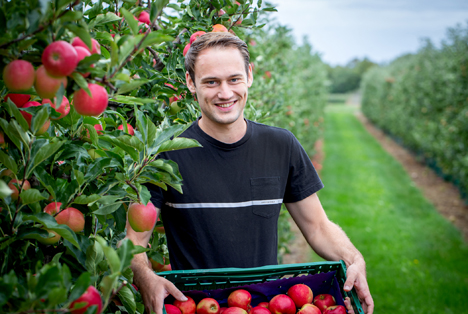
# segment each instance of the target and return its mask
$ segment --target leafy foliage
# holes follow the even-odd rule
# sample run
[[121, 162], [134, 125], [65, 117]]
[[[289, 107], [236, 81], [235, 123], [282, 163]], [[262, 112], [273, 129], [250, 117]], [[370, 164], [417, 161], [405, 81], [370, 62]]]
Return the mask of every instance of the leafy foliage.
[[468, 66], [468, 28], [459, 26], [448, 31], [448, 37], [440, 49], [435, 48], [429, 41], [417, 54], [403, 56], [395, 60], [389, 65], [385, 67], [376, 67], [370, 70], [366, 75], [363, 82], [363, 111], [371, 120], [419, 154], [443, 176], [458, 185], [466, 198], [468, 191], [468, 160], [466, 153], [468, 142]]
[[[210, 31], [213, 24], [222, 24], [245, 40], [255, 38], [259, 44], [251, 53], [260, 70], [270, 64], [274, 69], [272, 78], [259, 78], [252, 92], [252, 104], [246, 114], [250, 118], [293, 127], [299, 132], [308, 131], [316, 134], [314, 125], [293, 126], [295, 117], [284, 114], [289, 106], [297, 106], [299, 114], [320, 115], [325, 93], [323, 87], [323, 65], [316, 54], [311, 54], [309, 45], [294, 49], [290, 33], [279, 27], [275, 31], [286, 44], [277, 46], [274, 33], [267, 35], [262, 29], [266, 13], [274, 10], [271, 5], [252, 0], [232, 1], [137, 1], [127, 0], [122, 2], [65, 0], [44, 1], [30, 0], [12, 1], [0, 0], [0, 70], [15, 59], [28, 60], [36, 68], [41, 65], [41, 54], [51, 42], [61, 40], [71, 42], [77, 36], [91, 49], [93, 39], [100, 44], [101, 52], [84, 58], [73, 73], [56, 93], [58, 109], [63, 95], [72, 101], [74, 92], [82, 88], [88, 91], [88, 83], [96, 83], [106, 87], [110, 102], [104, 113], [96, 117], [79, 115], [72, 104], [69, 114], [58, 120], [59, 113], [48, 104], [36, 107], [18, 108], [6, 95], [10, 92], [1, 78], [0, 134], [6, 139], [0, 151], [1, 178], [0, 183], [0, 308], [2, 312], [43, 312], [47, 310], [65, 311], [91, 285], [96, 286], [102, 295], [105, 312], [143, 313], [142, 297], [131, 284], [133, 275], [129, 267], [134, 254], [145, 252], [156, 262], [169, 264], [165, 235], [155, 232], [150, 242], [152, 248], [141, 248], [125, 240], [126, 208], [132, 202], [147, 203], [151, 197], [147, 185], [153, 184], [166, 189], [168, 185], [182, 192], [182, 175], [174, 162], [156, 158], [160, 152], [199, 146], [194, 140], [177, 137], [199, 114], [197, 103], [185, 85], [185, 72], [182, 52], [192, 33], [199, 30]], [[75, 232], [44, 211], [44, 207], [51, 202], [60, 202], [62, 210], [73, 206], [84, 215], [84, 231]], [[140, 23], [137, 19], [142, 11], [149, 12], [151, 24]], [[136, 130], [133, 136], [117, 127], [128, 123]], [[36, 90], [32, 88], [22, 93], [31, 95], [31, 100], [41, 101]], [[31, 127], [21, 113], [32, 113]], [[44, 134], [39, 135], [41, 127], [50, 120], [50, 125]], [[180, 110], [172, 110], [175, 95]], [[18, 199], [13, 196], [13, 187], [19, 190]], [[291, 55], [278, 66], [275, 61]], [[305, 63], [307, 72], [297, 72]], [[302, 97], [308, 97], [307, 105], [303, 105]], [[58, 242], [52, 243], [53, 237], [59, 237]], [[80, 74], [89, 72], [91, 76], [85, 77]], [[25, 180], [31, 183], [28, 190]]]

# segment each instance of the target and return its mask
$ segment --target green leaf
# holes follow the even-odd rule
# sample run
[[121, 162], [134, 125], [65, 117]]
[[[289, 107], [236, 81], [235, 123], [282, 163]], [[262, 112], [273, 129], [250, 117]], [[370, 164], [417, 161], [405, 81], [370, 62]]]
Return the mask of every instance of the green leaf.
[[128, 286], [124, 286], [120, 290], [118, 294], [121, 301], [125, 308], [130, 314], [134, 314], [136, 310], [136, 304], [133, 292], [132, 291]]
[[0, 180], [0, 198], [5, 198], [11, 195], [13, 192], [3, 180]]
[[22, 191], [20, 195], [21, 200], [24, 205], [25, 205], [41, 201], [41, 200], [48, 199], [42, 195], [39, 190], [31, 188], [32, 189], [24, 190]]
[[278, 12], [276, 8], [272, 7], [266, 7], [268, 8], [263, 8], [262, 11], [269, 12]]
[[97, 39], [101, 39], [109, 41], [113, 41], [113, 39], [110, 33], [106, 32], [96, 32], [96, 34], [95, 38]]
[[91, 277], [90, 273], [86, 272], [83, 272], [76, 281], [74, 286], [72, 290], [71, 291], [68, 301], [70, 303], [78, 298], [87, 290], [91, 283]]
[[98, 203], [108, 205], [108, 204], [112, 204], [116, 201], [124, 197], [120, 196], [114, 195], [104, 195], [106, 196], [102, 196], [98, 201]]
[[87, 30], [83, 27], [78, 26], [80, 25], [74, 24], [66, 24], [65, 27], [66, 28], [68, 29], [77, 36], [88, 46], [89, 50], [93, 49], [92, 48], [92, 44], [91, 37], [88, 30]]
[[132, 53], [135, 47], [139, 41], [144, 36], [140, 35], [138, 35], [134, 37], [128, 37], [126, 41], [120, 46], [118, 58], [119, 63], [121, 63], [125, 61], [128, 56]]
[[66, 22], [76, 21], [82, 18], [83, 15], [81, 11], [67, 11], [66, 13], [59, 18], [61, 24], [65, 23]]
[[54, 143], [50, 143], [41, 147], [38, 151], [33, 157], [32, 162], [29, 166], [28, 168], [26, 177], [30, 177], [29, 176], [35, 168], [59, 150], [65, 142], [66, 141], [59, 141]]
[[83, 185], [84, 181], [84, 174], [80, 171], [76, 169], [72, 170], [74, 171], [75, 178], [78, 183], [79, 186]]
[[74, 204], [78, 204], [91, 205], [95, 202], [101, 198], [101, 196], [96, 194], [93, 194], [88, 196], [84, 195], [81, 195], [76, 198], [73, 202]]
[[185, 138], [174, 138], [173, 140], [167, 141], [162, 144], [159, 148], [157, 152], [159, 153], [167, 151], [181, 150], [182, 149], [198, 147], [202, 147], [200, 143], [197, 141], [193, 139]]
[[141, 188], [140, 193], [140, 197], [141, 201], [143, 204], [147, 204], [150, 200], [151, 198], [151, 194], [148, 189], [146, 185], [140, 185]]
[[141, 46], [141, 50], [149, 46], [157, 45], [161, 43], [166, 42], [173, 41], [174, 37], [168, 35], [161, 32], [153, 31], [155, 32], [150, 32], [146, 38], [144, 40]]
[[125, 269], [130, 266], [132, 260], [135, 253], [134, 254], [135, 245], [128, 239], [124, 239], [121, 243], [120, 247], [117, 250], [121, 263], [121, 266], [122, 270]]
[[96, 214], [101, 215], [106, 215], [110, 214], [114, 212], [123, 204], [122, 202], [118, 202], [118, 203], [107, 205], [105, 205], [101, 207], [97, 210], [92, 213]]
[[16, 133], [17, 132], [14, 132], [8, 122], [4, 119], [0, 118], [0, 125], [4, 132], [8, 137], [16, 146], [18, 149], [22, 150], [22, 145]]
[[118, 147], [122, 149], [129, 154], [132, 159], [136, 162], [140, 161], [139, 160], [139, 152], [132, 147], [129, 146], [117, 138], [109, 136], [101, 136], [101, 139], [109, 142]]
[[93, 180], [99, 175], [103, 173], [103, 169], [112, 166], [112, 158], [99, 158], [89, 167], [87, 172], [85, 175], [85, 180], [88, 181]]
[[134, 35], [138, 35], [138, 20], [135, 19], [134, 15], [122, 7], [120, 10], [121, 14], [123, 15], [133, 34]]
[[6, 103], [7, 103], [8, 106], [7, 109], [10, 115], [15, 117], [19, 124], [22, 128], [25, 131], [29, 130], [29, 126], [27, 121], [25, 119], [16, 105], [12, 102], [10, 98], [8, 98]]
[[125, 104], [131, 104], [133, 105], [135, 103], [145, 104], [150, 103], [155, 103], [155, 100], [150, 98], [141, 98], [130, 96], [116, 95], [112, 98], [108, 100], [113, 101]]
[[12, 171], [13, 173], [17, 173], [17, 165], [15, 161], [12, 157], [8, 155], [2, 150], [0, 150], [0, 163], [1, 163], [6, 167]]
[[40, 129], [45, 124], [49, 117], [47, 107], [44, 107], [36, 113], [37, 114], [33, 116], [31, 123], [31, 129], [34, 134], [38, 134], [37, 133]]
[[80, 88], [85, 90], [90, 97], [91, 95], [91, 93], [88, 87], [88, 84], [84, 77], [80, 74], [76, 72], [74, 72], [73, 71], [72, 76], [74, 80]]
[[121, 18], [114, 13], [112, 12], [108, 12], [104, 15], [105, 14], [100, 14], [96, 16], [95, 22], [95, 26], [102, 25], [109, 23], [122, 20], [121, 19]]
[[86, 269], [94, 276], [98, 275], [97, 265], [104, 259], [104, 253], [100, 244], [96, 241], [94, 241], [94, 244], [89, 246], [88, 247], [86, 251]]
[[162, 143], [167, 141], [176, 134], [184, 129], [184, 125], [172, 125], [172, 126], [165, 128], [161, 131], [159, 130], [156, 134], [156, 138], [154, 142], [153, 143], [152, 142], [150, 147], [154, 148], [158, 148]]
[[99, 146], [98, 141], [98, 134], [96, 130], [93, 125], [87, 124], [82, 125], [86, 128], [89, 134], [90, 139], [91, 139], [92, 144], [98, 147]]
[[111, 59], [111, 63], [110, 66], [113, 67], [117, 65], [119, 61], [119, 49], [117, 45], [114, 41], [111, 41], [110, 44], [111, 48], [110, 55]]
[[117, 94], [124, 94], [130, 92], [134, 90], [139, 89], [139, 87], [152, 81], [145, 79], [134, 79], [127, 83], [126, 83], [120, 86], [117, 92]]
[[96, 236], [96, 239], [102, 247], [104, 253], [112, 273], [116, 273], [121, 271], [121, 263], [119, 257], [117, 253], [113, 248], [108, 246], [106, 241], [102, 238], [100, 236]]
[[50, 215], [46, 213], [38, 213], [34, 215], [27, 215], [23, 216], [23, 221], [31, 220], [38, 223], [42, 224], [46, 228], [50, 230], [54, 231], [61, 235], [62, 237], [70, 242], [75, 246], [80, 249], [80, 248], [76, 234], [66, 225], [61, 225], [57, 224], [55, 218]]

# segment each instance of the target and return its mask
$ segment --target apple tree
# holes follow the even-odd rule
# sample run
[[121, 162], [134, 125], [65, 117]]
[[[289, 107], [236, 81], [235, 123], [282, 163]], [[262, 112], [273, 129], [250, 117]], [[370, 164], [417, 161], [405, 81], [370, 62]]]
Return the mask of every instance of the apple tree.
[[14, 1], [0, 0], [0, 102], [0, 198], [0, 310], [7, 313], [67, 312], [71, 309], [81, 312], [117, 312], [142, 313], [144, 309], [137, 289], [132, 284], [131, 260], [134, 254], [146, 251], [155, 263], [168, 264], [165, 237], [158, 224], [149, 248], [142, 248], [124, 240], [127, 207], [132, 203], [148, 204], [150, 197], [147, 184], [154, 184], [165, 189], [170, 186], [182, 192], [182, 177], [175, 162], [156, 158], [160, 152], [199, 146], [195, 140], [177, 137], [199, 114], [195, 100], [184, 84], [185, 76], [183, 51], [194, 32], [218, 30], [234, 32], [242, 38], [259, 26], [258, 16], [274, 9], [254, 0], [172, 1], [55, 0], [51, 1], [23, 0]]

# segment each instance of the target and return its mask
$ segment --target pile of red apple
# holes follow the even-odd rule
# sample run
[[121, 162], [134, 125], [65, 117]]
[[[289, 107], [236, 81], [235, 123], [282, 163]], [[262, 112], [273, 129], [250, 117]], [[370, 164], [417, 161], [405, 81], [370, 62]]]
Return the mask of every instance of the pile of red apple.
[[346, 310], [344, 306], [336, 304], [334, 297], [329, 294], [319, 294], [314, 299], [312, 290], [306, 284], [297, 284], [289, 288], [287, 294], [279, 294], [275, 296], [268, 302], [262, 302], [253, 308], [251, 305], [252, 298], [250, 293], [246, 290], [240, 289], [233, 291], [229, 296], [227, 300], [228, 307], [221, 307], [216, 299], [210, 298], [204, 298], [197, 305], [192, 298], [187, 296], [188, 300], [183, 302], [177, 300], [170, 304], [166, 304], [165, 307], [167, 314], [297, 314], [346, 314]]
[[[55, 119], [61, 119], [69, 113], [70, 109], [70, 101], [64, 96], [59, 107], [57, 103], [56, 95], [61, 85], [65, 88], [67, 87], [68, 77], [73, 75], [76, 70], [78, 63], [86, 57], [96, 53], [100, 55], [100, 44], [94, 39], [92, 39], [92, 49], [89, 49], [87, 45], [79, 38], [75, 37], [71, 43], [64, 41], [55, 41], [48, 45], [44, 50], [41, 58], [42, 64], [36, 70], [31, 63], [25, 60], [16, 60], [12, 61], [4, 68], [3, 75], [4, 82], [10, 93], [5, 96], [5, 102], [8, 98], [19, 108], [26, 108], [34, 106], [40, 106], [48, 103], [61, 115]], [[92, 83], [88, 83], [88, 87], [91, 93], [91, 97], [84, 89], [80, 89], [75, 92], [73, 98], [73, 104], [75, 109], [79, 114], [89, 116], [98, 116], [107, 108], [108, 100], [108, 94], [106, 90], [103, 86]], [[28, 94], [33, 86], [37, 94], [43, 101], [30, 101], [31, 96]], [[20, 111], [29, 124], [31, 124], [32, 115], [24, 111]], [[44, 133], [50, 125], [50, 121], [47, 121], [38, 132], [38, 134]], [[80, 73], [83, 77], [87, 77], [91, 73]]]

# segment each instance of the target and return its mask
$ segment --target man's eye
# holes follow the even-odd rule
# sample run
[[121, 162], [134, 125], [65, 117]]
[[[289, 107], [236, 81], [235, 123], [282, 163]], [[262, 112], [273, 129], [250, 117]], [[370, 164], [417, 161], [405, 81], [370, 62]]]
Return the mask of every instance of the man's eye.
[[207, 81], [207, 84], [209, 85], [213, 85], [217, 82], [213, 81]]
[[234, 78], [230, 80], [232, 81], [231, 82], [235, 83], [239, 81], [239, 78]]

